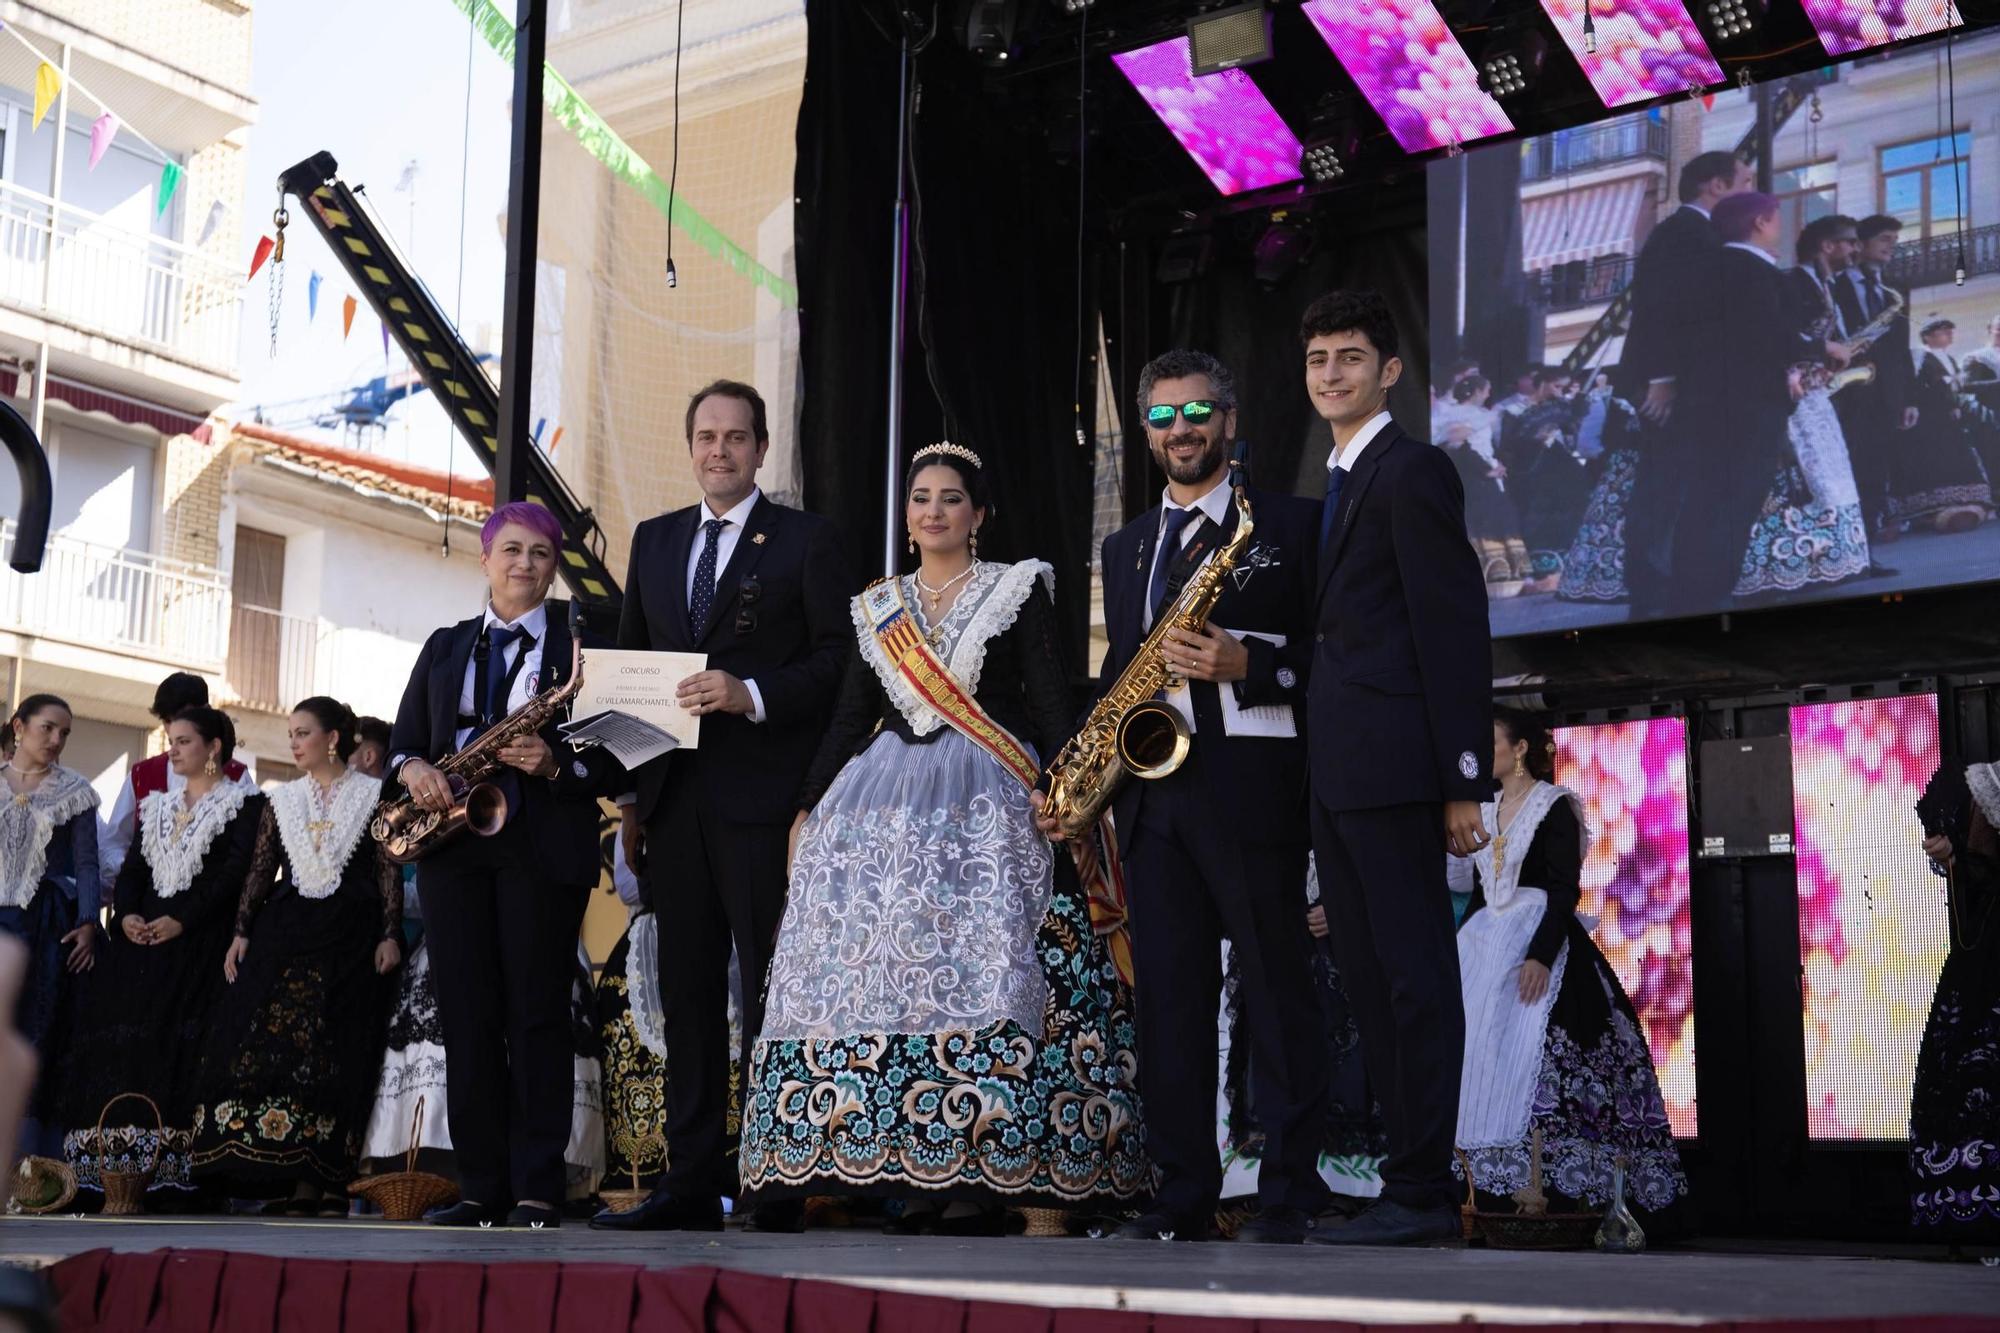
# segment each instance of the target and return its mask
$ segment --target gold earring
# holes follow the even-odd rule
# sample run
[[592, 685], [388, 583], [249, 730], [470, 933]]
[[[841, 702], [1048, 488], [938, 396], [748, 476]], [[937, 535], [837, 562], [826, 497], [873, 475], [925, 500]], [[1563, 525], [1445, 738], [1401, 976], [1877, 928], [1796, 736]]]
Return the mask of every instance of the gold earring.
[[212, 778], [216, 776], [219, 770], [215, 759], [211, 756], [206, 762], [203, 770], [204, 776]]
[[972, 557], [976, 560], [978, 552], [977, 529], [973, 529], [969, 535], [969, 550]]
[[918, 549], [914, 539], [914, 531], [912, 530], [909, 535], [908, 546], [908, 552], [911, 554], [916, 554]]
[[328, 763], [335, 763], [339, 761], [338, 745], [336, 740], [330, 740], [328, 745], [327, 754]]
[[1527, 771], [1524, 764], [1523, 757], [1517, 754], [1514, 761], [1513, 775], [1517, 777], [1522, 777], [1527, 775]]

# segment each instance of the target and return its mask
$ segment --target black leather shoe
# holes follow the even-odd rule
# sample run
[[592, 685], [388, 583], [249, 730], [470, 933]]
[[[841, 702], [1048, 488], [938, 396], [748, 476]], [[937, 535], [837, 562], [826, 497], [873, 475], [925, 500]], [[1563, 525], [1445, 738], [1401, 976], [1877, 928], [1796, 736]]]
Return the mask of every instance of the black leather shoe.
[[1463, 1234], [1460, 1213], [1456, 1207], [1417, 1209], [1386, 1199], [1381, 1199], [1345, 1225], [1316, 1228], [1304, 1239], [1313, 1244], [1392, 1246], [1462, 1242]]
[[657, 1187], [647, 1198], [634, 1209], [624, 1212], [601, 1210], [590, 1219], [589, 1226], [594, 1229], [625, 1231], [684, 1230], [695, 1231], [721, 1231], [723, 1224], [719, 1198], [678, 1195]]
[[539, 1230], [560, 1228], [562, 1215], [558, 1209], [540, 1204], [518, 1204], [508, 1214], [504, 1225]]
[[489, 1227], [505, 1224], [507, 1215], [503, 1210], [480, 1203], [462, 1201], [451, 1206], [433, 1211], [426, 1215], [426, 1221], [433, 1225], [448, 1227]]
[[1900, 571], [1872, 559], [1864, 577], [1871, 578], [1897, 577]]
[[1112, 1239], [1135, 1240], [1202, 1241], [1208, 1238], [1207, 1222], [1196, 1223], [1159, 1211], [1150, 1211], [1122, 1224], [1111, 1233]]
[[763, 1234], [801, 1234], [806, 1230], [804, 1204], [798, 1201], [781, 1201], [758, 1205], [752, 1209], [744, 1229], [748, 1232]]
[[1302, 1244], [1313, 1227], [1312, 1218], [1301, 1209], [1283, 1206], [1265, 1208], [1244, 1222], [1237, 1233], [1236, 1239], [1241, 1242], [1272, 1244]]

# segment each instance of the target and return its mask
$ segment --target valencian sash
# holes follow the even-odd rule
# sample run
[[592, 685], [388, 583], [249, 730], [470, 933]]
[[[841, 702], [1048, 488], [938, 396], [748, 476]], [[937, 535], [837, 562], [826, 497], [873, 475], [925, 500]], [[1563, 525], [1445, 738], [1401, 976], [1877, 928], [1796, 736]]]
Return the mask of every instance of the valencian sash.
[[[980, 748], [1031, 791], [1037, 787], [1041, 772], [1028, 748], [987, 714], [936, 654], [905, 599], [900, 579], [884, 578], [869, 586], [859, 597], [865, 618], [882, 652], [908, 686], [945, 721]], [[1129, 986], [1133, 979], [1130, 944], [1125, 927], [1127, 912], [1124, 879], [1108, 811], [1092, 836], [1097, 841], [1097, 873], [1082, 876], [1094, 930], [1103, 940], [1121, 979]]]

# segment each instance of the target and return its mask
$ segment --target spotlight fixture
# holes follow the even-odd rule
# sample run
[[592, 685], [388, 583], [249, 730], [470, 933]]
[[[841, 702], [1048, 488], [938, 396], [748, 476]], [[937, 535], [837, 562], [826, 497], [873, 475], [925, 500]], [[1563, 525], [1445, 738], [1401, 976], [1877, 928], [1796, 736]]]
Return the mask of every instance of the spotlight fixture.
[[1314, 186], [1328, 185], [1344, 177], [1355, 164], [1361, 145], [1361, 135], [1350, 109], [1337, 95], [1329, 94], [1322, 98], [1308, 123], [1302, 139], [1300, 171], [1307, 183]]
[[1065, 14], [1073, 16], [1093, 7], [1097, 0], [1057, 0], [1061, 9]]
[[1187, 26], [1191, 55], [1191, 73], [1200, 76], [1269, 60], [1273, 56], [1271, 17], [1262, 0], [1250, 0], [1191, 19]]
[[1287, 213], [1281, 210], [1273, 214], [1269, 222], [1252, 245], [1252, 279], [1265, 289], [1276, 289], [1310, 256], [1314, 248], [1314, 235], [1308, 228], [1291, 222]]
[[1514, 33], [1500, 32], [1487, 45], [1479, 64], [1480, 84], [1497, 100], [1521, 95], [1534, 86], [1542, 71], [1548, 51], [1547, 39], [1538, 30], [1528, 28]]
[[1768, 7], [1767, 0], [1705, 0], [1702, 12], [1713, 40], [1724, 43], [1732, 42], [1754, 35], [1761, 25]]
[[967, 52], [987, 65], [998, 67], [1005, 65], [1013, 56], [1018, 15], [1018, 0], [970, 0], [964, 6], [958, 33]]

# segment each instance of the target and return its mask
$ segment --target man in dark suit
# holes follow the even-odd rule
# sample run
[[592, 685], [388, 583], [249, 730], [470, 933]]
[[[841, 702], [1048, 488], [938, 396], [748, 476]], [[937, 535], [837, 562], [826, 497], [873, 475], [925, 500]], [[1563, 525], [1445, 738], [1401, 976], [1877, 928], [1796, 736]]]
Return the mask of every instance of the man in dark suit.
[[[439, 1225], [559, 1225], [573, 1102], [573, 1046], [569, 1016], [576, 944], [590, 890], [598, 881], [598, 797], [613, 793], [626, 775], [608, 751], [570, 748], [551, 719], [537, 732], [518, 737], [497, 750], [503, 768], [491, 782], [506, 795], [509, 817], [493, 837], [460, 836], [426, 856], [419, 871], [429, 949], [446, 1054], [449, 1120], [460, 1172], [462, 1202], [430, 1218]], [[424, 810], [448, 810], [454, 798], [438, 764], [539, 695], [570, 680], [575, 658], [565, 603], [546, 601], [564, 538], [555, 517], [539, 505], [518, 502], [497, 508], [480, 534], [492, 598], [485, 613], [432, 633], [418, 656], [390, 733], [388, 775]]]
[[1681, 463], [1695, 478], [1674, 552], [1674, 606], [1683, 614], [1716, 614], [1728, 610], [1754, 524], [1781, 465], [1792, 455], [1787, 422], [1803, 388], [1789, 370], [1800, 361], [1817, 360], [1834, 367], [1847, 364], [1844, 345], [1807, 327], [1797, 295], [1778, 266], [1781, 218], [1776, 198], [1753, 190], [1718, 202], [1713, 223], [1725, 246], [1719, 260], [1712, 359], [1689, 419], [1691, 430]]
[[[1870, 384], [1850, 386], [1834, 396], [1872, 544], [1897, 540], [1901, 527], [1886, 523], [1890, 469], [1900, 438], [1919, 423], [1914, 398], [1914, 372], [1908, 316], [1897, 314], [1853, 364], [1871, 366], [1876, 374]], [[1857, 259], [1834, 284], [1834, 294], [1850, 335], [1860, 331], [1892, 307], [1895, 294], [1884, 273], [1900, 239], [1901, 219], [1890, 215], [1871, 215], [1856, 224]], [[1872, 573], [1889, 574], [1895, 572], [1871, 560]]]
[[[1248, 490], [1254, 536], [1228, 576], [1203, 634], [1172, 628], [1164, 640], [1166, 663], [1184, 682], [1164, 696], [1191, 730], [1189, 755], [1176, 771], [1152, 781], [1127, 780], [1113, 806], [1130, 888], [1140, 1080], [1158, 1186], [1149, 1211], [1117, 1231], [1125, 1238], [1206, 1240], [1223, 1182], [1215, 1128], [1220, 947], [1226, 936], [1241, 960], [1254, 1092], [1267, 1147], [1259, 1165], [1260, 1214], [1239, 1233], [1244, 1240], [1302, 1242], [1327, 1193], [1316, 1171], [1326, 1092], [1325, 1043], [1318, 1031], [1303, 890], [1306, 870], [1304, 718], [1317, 510], [1295, 497]], [[1162, 502], [1104, 540], [1102, 562], [1109, 647], [1100, 672], [1099, 695], [1114, 683], [1185, 584], [1238, 530], [1228, 463], [1236, 426], [1236, 388], [1229, 370], [1208, 354], [1178, 349], [1153, 359], [1140, 374], [1138, 401], [1152, 453], [1168, 480]]]
[[[834, 529], [824, 518], [770, 502], [754, 481], [769, 444], [764, 401], [750, 385], [719, 380], [695, 394], [685, 415], [690, 454], [703, 503], [640, 523], [634, 534], [619, 637], [622, 648], [707, 654], [708, 668], [679, 683], [677, 697], [702, 720], [699, 748], [672, 752], [638, 770], [636, 795], [620, 802], [626, 859], [640, 873], [644, 902], [661, 917], [659, 961], [667, 1012], [669, 1169], [650, 1197], [631, 1213], [599, 1213], [591, 1225], [611, 1229], [720, 1229], [720, 1198], [737, 1187], [724, 1127], [728, 1091], [727, 974], [733, 940], [743, 988], [743, 1076], [749, 1077], [748, 1049], [762, 1024], [762, 985], [784, 905], [788, 835], [802, 778], [818, 748], [853, 637], [846, 601], [854, 590]], [[797, 1230], [798, 1210], [782, 1206], [757, 1214], [762, 1227]]]
[[1690, 436], [1685, 398], [1699, 391], [1715, 319], [1716, 263], [1721, 246], [1709, 218], [1719, 199], [1752, 188], [1754, 171], [1732, 152], [1716, 151], [1699, 154], [1685, 163], [1678, 180], [1679, 208], [1652, 229], [1634, 262], [1632, 284], [1632, 312], [1618, 368], [1617, 387], [1620, 396], [1639, 407], [1641, 460], [1626, 518], [1625, 572], [1634, 620], [1661, 614], [1668, 609], [1675, 529], [1687, 496], [1684, 451]]
[[1312, 836], [1335, 955], [1355, 1015], [1371, 1085], [1381, 1102], [1389, 1144], [1380, 1199], [1347, 1226], [1319, 1229], [1308, 1239], [1326, 1244], [1402, 1244], [1458, 1234], [1457, 1191], [1451, 1175], [1465, 1022], [1444, 854], [1469, 855], [1486, 842], [1479, 803], [1490, 795], [1492, 661], [1483, 584], [1465, 529], [1463, 486], [1447, 453], [1403, 434], [1386, 411], [1387, 392], [1401, 375], [1397, 331], [1384, 301], [1376, 293], [1335, 291], [1316, 300], [1302, 318], [1306, 388], [1333, 435], [1319, 557], [1315, 649], [1309, 696]]

